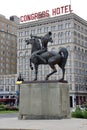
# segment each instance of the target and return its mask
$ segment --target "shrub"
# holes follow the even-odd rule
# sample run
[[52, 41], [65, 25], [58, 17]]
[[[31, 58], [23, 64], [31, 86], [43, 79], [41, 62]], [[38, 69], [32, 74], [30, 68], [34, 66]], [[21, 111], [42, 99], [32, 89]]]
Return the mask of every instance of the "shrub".
[[5, 105], [1, 104], [0, 107], [0, 111], [5, 110]]
[[18, 110], [18, 107], [12, 106], [7, 106], [6, 105], [5, 110], [9, 110], [16, 111]]
[[83, 118], [87, 119], [87, 109], [86, 109], [82, 112], [83, 114]]
[[83, 112], [82, 111], [78, 106], [75, 111], [76, 112], [72, 112], [72, 117], [79, 118], [83, 118]]
[[72, 112], [71, 116], [72, 114], [72, 117], [78, 118], [82, 118], [87, 119], [87, 109], [81, 110], [78, 106], [75, 111], [76, 112]]
[[87, 109], [87, 103], [84, 103], [83, 106], [84, 107]]

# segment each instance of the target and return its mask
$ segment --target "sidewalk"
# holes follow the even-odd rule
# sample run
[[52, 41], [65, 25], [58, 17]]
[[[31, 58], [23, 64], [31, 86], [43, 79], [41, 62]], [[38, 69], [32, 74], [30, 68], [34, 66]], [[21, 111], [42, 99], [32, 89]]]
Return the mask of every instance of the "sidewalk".
[[69, 119], [53, 120], [18, 120], [18, 119], [17, 115], [16, 117], [4, 117], [4, 116], [2, 117], [1, 115], [0, 120], [0, 130], [6, 129], [5, 130], [11, 129], [14, 130], [18, 129], [16, 130], [23, 130], [21, 129], [26, 130], [87, 130], [87, 119], [77, 119], [73, 118]]

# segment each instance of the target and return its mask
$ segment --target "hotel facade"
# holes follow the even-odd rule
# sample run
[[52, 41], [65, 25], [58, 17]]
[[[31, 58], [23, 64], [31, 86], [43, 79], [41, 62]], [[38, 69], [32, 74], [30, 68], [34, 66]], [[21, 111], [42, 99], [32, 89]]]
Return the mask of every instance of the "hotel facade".
[[10, 94], [8, 94], [9, 92], [13, 94], [13, 96], [16, 90], [17, 90], [17, 86], [15, 85], [17, 78], [17, 28], [18, 20], [19, 18], [15, 16], [11, 16], [10, 19], [7, 19], [5, 16], [1, 15], [0, 16], [0, 102], [1, 100], [1, 99], [6, 98], [10, 98]]
[[[65, 80], [67, 80], [69, 85], [70, 97], [70, 105], [71, 107], [75, 107], [77, 105], [81, 105], [86, 102], [87, 102], [87, 21], [86, 21], [77, 15], [73, 13], [68, 13], [70, 14], [66, 14], [59, 16], [44, 18], [38, 19], [40, 20], [30, 21], [26, 23], [22, 23], [18, 25], [17, 38], [17, 74], [18, 76], [20, 72], [21, 73], [24, 79], [24, 80], [29, 81], [33, 80], [35, 75], [34, 73], [34, 69], [33, 72], [30, 68], [30, 63], [31, 49], [31, 45], [26, 45], [25, 40], [29, 38], [30, 38], [30, 34], [39, 36], [43, 36], [49, 31], [53, 32], [52, 33], [53, 43], [49, 43], [48, 46], [48, 50], [52, 50], [57, 51], [62, 47], [66, 47], [68, 51], [69, 54], [66, 66], [65, 76]], [[47, 65], [40, 65], [39, 67], [38, 76], [38, 80], [44, 80], [47, 74], [50, 73], [51, 70], [49, 66]], [[56, 80], [61, 78], [62, 74], [61, 69], [57, 66], [56, 65], [57, 71], [58, 69], [57, 73], [53, 74], [50, 78], [49, 80]]]

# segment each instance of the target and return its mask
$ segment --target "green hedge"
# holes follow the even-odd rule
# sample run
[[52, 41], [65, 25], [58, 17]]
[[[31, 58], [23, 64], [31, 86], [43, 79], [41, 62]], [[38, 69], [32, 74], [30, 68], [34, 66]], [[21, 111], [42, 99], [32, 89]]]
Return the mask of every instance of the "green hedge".
[[87, 119], [87, 109], [82, 112], [83, 114], [83, 118]]
[[5, 109], [5, 105], [1, 104], [0, 105], [0, 111], [6, 110]]
[[13, 106], [9, 106], [1, 104], [0, 107], [0, 111], [9, 110], [14, 111], [18, 111], [18, 107]]
[[12, 106], [6, 106], [5, 109], [6, 110], [18, 111], [19, 110], [18, 107]]
[[76, 112], [72, 112], [72, 115], [71, 113], [72, 117], [77, 118], [82, 118], [87, 119], [87, 109], [83, 110], [81, 110], [78, 106], [75, 111]]

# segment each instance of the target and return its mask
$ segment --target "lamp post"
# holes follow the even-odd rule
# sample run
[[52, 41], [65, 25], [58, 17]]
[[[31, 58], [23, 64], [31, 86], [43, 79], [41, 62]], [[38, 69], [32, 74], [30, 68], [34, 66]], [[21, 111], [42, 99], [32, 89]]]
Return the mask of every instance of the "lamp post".
[[19, 89], [18, 92], [18, 96], [17, 105], [19, 105], [20, 99], [19, 101], [20, 95], [20, 83], [21, 85], [23, 81], [24, 81], [22, 77], [21, 78], [21, 74], [18, 75], [20, 76], [18, 76], [16, 84], [17, 84]]

